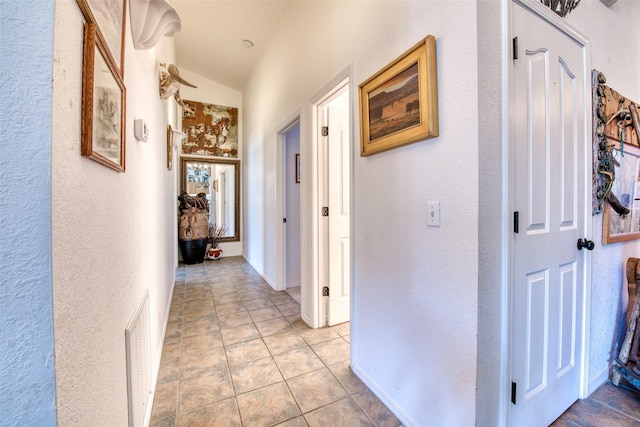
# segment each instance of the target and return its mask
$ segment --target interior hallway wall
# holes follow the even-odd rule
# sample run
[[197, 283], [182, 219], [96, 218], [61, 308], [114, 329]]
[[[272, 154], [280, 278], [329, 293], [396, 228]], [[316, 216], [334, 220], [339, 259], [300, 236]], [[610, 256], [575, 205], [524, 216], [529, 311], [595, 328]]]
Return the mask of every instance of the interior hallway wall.
[[[126, 88], [126, 173], [119, 173], [80, 155], [84, 18], [75, 0], [55, 1], [55, 30], [53, 84], [52, 184], [53, 292], [57, 407], [59, 425], [102, 425], [123, 426], [128, 424], [125, 342], [125, 329], [146, 290], [149, 294], [152, 369], [157, 372], [163, 340], [163, 334], [175, 278], [177, 203], [174, 192], [173, 173], [166, 167], [166, 119], [175, 108], [158, 97], [159, 62], [173, 62], [173, 40], [165, 38], [157, 48], [144, 51], [135, 50], [131, 37], [129, 7], [126, 18], [124, 81]], [[150, 131], [149, 142], [136, 141], [133, 131], [134, 118], [145, 119]]]
[[0, 127], [3, 137], [0, 147], [0, 220], [2, 231], [0, 235], [0, 423], [6, 426], [23, 426], [27, 425], [56, 426], [55, 389], [55, 370], [53, 326], [51, 244], [51, 109], [52, 87], [54, 7], [53, 2], [30, 2], [16, 6], [15, 2], [0, 1], [0, 91], [3, 95], [3, 101], [0, 105]]
[[[475, 0], [447, 1], [368, 2], [366, 8], [359, 2], [287, 2], [280, 24], [244, 92], [245, 118], [245, 222], [250, 241], [245, 241], [246, 258], [268, 278], [276, 279], [275, 233], [279, 232], [276, 215], [276, 129], [293, 113], [301, 108], [301, 135], [309, 135], [309, 100], [346, 68], [352, 65], [352, 117], [358, 118], [357, 85], [429, 34], [437, 36], [440, 137], [365, 158], [360, 158], [358, 120], [354, 121], [353, 229], [354, 307], [352, 314], [352, 367], [407, 425], [473, 425], [475, 417], [477, 325], [478, 145], [476, 11]], [[442, 227], [427, 228], [427, 202], [431, 200], [441, 201]], [[310, 147], [303, 143], [301, 150], [303, 172], [312, 170]], [[309, 212], [302, 211], [302, 242], [309, 241]], [[303, 207], [311, 199], [311, 183], [304, 178], [301, 185]], [[302, 281], [309, 280], [310, 266], [302, 263]]]

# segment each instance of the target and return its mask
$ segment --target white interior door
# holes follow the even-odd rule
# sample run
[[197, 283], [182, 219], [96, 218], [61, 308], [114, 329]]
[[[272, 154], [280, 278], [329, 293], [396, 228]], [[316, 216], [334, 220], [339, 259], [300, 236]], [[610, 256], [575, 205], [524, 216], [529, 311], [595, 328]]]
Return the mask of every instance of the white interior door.
[[328, 121], [329, 133], [327, 143], [328, 172], [329, 230], [329, 285], [330, 291], [328, 313], [328, 322], [329, 326], [349, 321], [350, 317], [351, 254], [350, 247], [350, 147], [349, 116], [348, 109], [342, 107], [329, 105], [328, 110]]
[[578, 251], [577, 239], [585, 237], [587, 212], [586, 195], [587, 175], [587, 140], [585, 126], [590, 81], [586, 77], [585, 62], [586, 48], [541, 17], [513, 2], [512, 13], [512, 30], [517, 39], [518, 57], [512, 61], [512, 114], [511, 118], [512, 176], [511, 198], [514, 211], [511, 273], [511, 339], [510, 358], [512, 389], [509, 422], [512, 426], [547, 426], [581, 396], [585, 285], [585, 251]]

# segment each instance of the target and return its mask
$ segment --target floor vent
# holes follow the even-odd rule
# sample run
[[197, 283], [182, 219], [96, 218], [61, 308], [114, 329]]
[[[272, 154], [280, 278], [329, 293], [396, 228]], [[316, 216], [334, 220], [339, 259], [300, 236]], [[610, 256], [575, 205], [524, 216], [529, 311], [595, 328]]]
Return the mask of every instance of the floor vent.
[[125, 331], [126, 346], [129, 423], [129, 427], [143, 427], [145, 416], [151, 394], [151, 369], [150, 346], [150, 325], [149, 314], [148, 291], [146, 290]]

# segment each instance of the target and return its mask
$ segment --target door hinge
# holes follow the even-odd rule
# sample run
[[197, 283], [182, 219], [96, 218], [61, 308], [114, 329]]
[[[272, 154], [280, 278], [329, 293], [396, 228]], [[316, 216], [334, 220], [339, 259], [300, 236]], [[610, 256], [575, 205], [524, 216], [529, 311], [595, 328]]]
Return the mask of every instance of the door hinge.
[[287, 222], [287, 219], [285, 218], [283, 218], [282, 222], [285, 223]]
[[513, 382], [511, 384], [511, 402], [512, 404], [516, 404], [516, 397], [517, 387], [517, 383]]
[[329, 296], [329, 288], [328, 286], [324, 286], [322, 289], [322, 296]]
[[512, 42], [513, 46], [513, 59], [516, 60], [518, 59], [518, 36], [514, 37]]
[[322, 207], [322, 216], [327, 217], [329, 216], [329, 208], [327, 207]]
[[321, 132], [322, 136], [328, 136], [329, 134], [329, 128], [328, 126], [324, 126], [321, 128]]
[[519, 233], [519, 211], [515, 211], [514, 214], [514, 233]]

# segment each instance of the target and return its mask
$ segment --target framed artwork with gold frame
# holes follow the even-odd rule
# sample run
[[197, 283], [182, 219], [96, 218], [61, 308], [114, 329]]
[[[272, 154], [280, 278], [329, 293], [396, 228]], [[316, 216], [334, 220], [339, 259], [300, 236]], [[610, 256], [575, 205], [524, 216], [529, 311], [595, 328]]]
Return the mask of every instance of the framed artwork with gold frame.
[[415, 45], [381, 70], [359, 85], [361, 139], [361, 156], [367, 156], [419, 141], [439, 136], [436, 57], [436, 46], [435, 37], [430, 35]]

